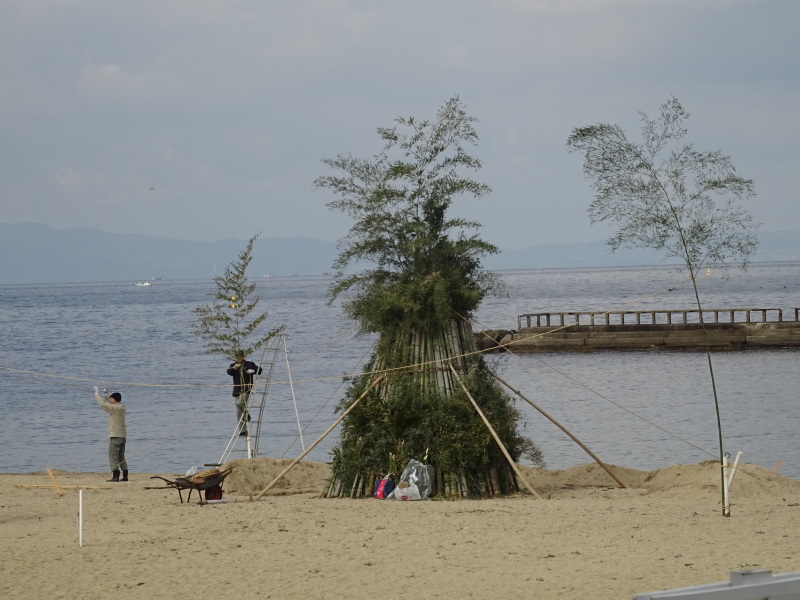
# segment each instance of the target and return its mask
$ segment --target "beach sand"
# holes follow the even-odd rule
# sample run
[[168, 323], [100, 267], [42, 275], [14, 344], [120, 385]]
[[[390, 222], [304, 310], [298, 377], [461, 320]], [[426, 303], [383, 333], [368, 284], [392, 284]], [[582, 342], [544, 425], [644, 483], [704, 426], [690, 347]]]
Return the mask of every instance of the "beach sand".
[[[33, 599], [274, 598], [562, 598], [623, 599], [639, 593], [728, 580], [730, 571], [763, 567], [777, 573], [800, 571], [800, 483], [754, 465], [740, 465], [733, 484], [731, 518], [721, 516], [719, 463], [674, 466], [650, 472], [613, 467], [627, 488], [622, 490], [598, 465], [586, 464], [559, 472], [520, 467], [541, 500], [526, 493], [498, 499], [408, 502], [367, 499], [321, 499], [317, 497], [329, 470], [326, 464], [301, 462], [263, 500], [251, 501], [291, 461], [260, 459], [234, 461], [236, 468], [224, 483], [224, 503], [200, 505], [195, 491], [191, 503], [179, 503], [178, 492], [146, 474], [132, 473], [130, 483], [106, 483], [107, 474], [52, 472], [64, 495], [57, 495], [47, 473], [0, 475], [0, 553], [4, 575], [0, 580], [0, 597]], [[83, 492], [83, 548], [78, 545], [79, 492], [71, 486], [88, 486]]]

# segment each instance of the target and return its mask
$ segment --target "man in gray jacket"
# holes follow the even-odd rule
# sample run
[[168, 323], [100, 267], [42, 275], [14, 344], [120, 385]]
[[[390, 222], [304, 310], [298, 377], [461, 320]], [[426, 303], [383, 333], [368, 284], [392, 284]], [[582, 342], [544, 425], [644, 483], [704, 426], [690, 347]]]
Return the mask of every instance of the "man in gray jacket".
[[[120, 392], [115, 392], [109, 396], [107, 388], [103, 390], [105, 398], [101, 396], [96, 385], [94, 389], [95, 398], [102, 409], [108, 413], [109, 445], [108, 453], [110, 466], [112, 471], [112, 477], [109, 482], [128, 481], [128, 466], [125, 458], [126, 432], [125, 418], [126, 414], [126, 407], [122, 404]], [[120, 469], [123, 473], [120, 481]]]

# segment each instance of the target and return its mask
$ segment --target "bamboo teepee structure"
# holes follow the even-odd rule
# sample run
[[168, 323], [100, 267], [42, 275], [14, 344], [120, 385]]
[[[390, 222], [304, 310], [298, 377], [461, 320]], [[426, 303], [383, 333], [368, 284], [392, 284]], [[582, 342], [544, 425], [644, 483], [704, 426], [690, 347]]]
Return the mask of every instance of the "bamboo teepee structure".
[[366, 160], [345, 153], [322, 161], [335, 172], [315, 179], [316, 187], [331, 190], [337, 197], [328, 206], [353, 218], [355, 223], [339, 243], [330, 298], [349, 292], [343, 309], [366, 332], [379, 333], [379, 343], [366, 372], [354, 378], [338, 409], [344, 414], [340, 443], [333, 449], [332, 476], [324, 495], [359, 497], [371, 495], [376, 478], [401, 471], [413, 459], [430, 465], [435, 470], [434, 485], [436, 494], [449, 497], [477, 497], [518, 491], [513, 462], [525, 453], [530, 459], [539, 449], [516, 431], [519, 414], [487, 369], [482, 356], [476, 352], [472, 329], [467, 320], [487, 295], [504, 291], [499, 276], [480, 267], [482, 258], [500, 250], [477, 235], [478, 222], [447, 214], [456, 199], [464, 195], [477, 199], [489, 193], [491, 189], [471, 176], [482, 164], [467, 151], [479, 139], [473, 125], [478, 119], [468, 114], [457, 95], [440, 106], [434, 118], [397, 117], [393, 126], [378, 128], [382, 150]]
[[343, 420], [341, 441], [334, 449], [332, 475], [322, 492], [323, 497], [371, 497], [377, 481], [388, 474], [398, 475], [410, 458], [431, 464], [435, 475], [433, 485], [435, 495], [443, 498], [484, 497], [519, 492], [514, 462], [524, 453], [537, 455], [538, 450], [531, 441], [518, 435], [516, 425], [519, 414], [486, 367], [482, 355], [477, 354], [471, 325], [464, 321], [452, 320], [436, 331], [404, 330], [389, 341], [381, 340], [368, 372], [355, 380], [340, 407], [343, 411], [356, 398], [361, 399], [365, 388], [378, 377], [383, 378], [361, 401], [361, 405]]

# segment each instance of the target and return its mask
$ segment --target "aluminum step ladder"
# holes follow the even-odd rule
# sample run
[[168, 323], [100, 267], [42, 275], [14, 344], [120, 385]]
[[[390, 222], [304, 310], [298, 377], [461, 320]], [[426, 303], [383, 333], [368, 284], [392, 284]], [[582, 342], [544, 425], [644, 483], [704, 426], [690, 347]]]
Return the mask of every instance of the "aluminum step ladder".
[[[248, 409], [237, 424], [233, 433], [219, 461], [219, 465], [225, 464], [229, 459], [232, 453], [241, 454], [239, 457], [254, 458], [258, 456], [258, 448], [261, 435], [261, 427], [270, 385], [281, 347], [286, 348], [285, 339], [285, 334], [279, 334], [274, 339], [274, 341], [263, 348], [262, 354], [257, 364], [261, 368], [261, 373], [254, 375], [253, 383], [248, 400]], [[245, 436], [240, 435], [245, 427], [249, 434]], [[251, 416], [249, 423], [245, 422], [247, 415]], [[240, 446], [240, 441], [244, 443]]]

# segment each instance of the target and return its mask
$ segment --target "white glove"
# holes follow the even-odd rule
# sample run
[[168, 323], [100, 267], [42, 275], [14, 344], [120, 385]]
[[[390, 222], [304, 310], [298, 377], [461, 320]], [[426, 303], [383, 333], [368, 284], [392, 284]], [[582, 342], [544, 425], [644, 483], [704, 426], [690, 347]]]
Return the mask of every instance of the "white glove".
[[256, 371], [252, 369], [248, 369], [246, 372], [249, 374], [254, 374], [255, 372]]
[[104, 395], [107, 396], [109, 391], [107, 387], [104, 387], [103, 390]]
[[94, 386], [93, 390], [95, 395], [99, 395], [99, 391], [98, 386]]

